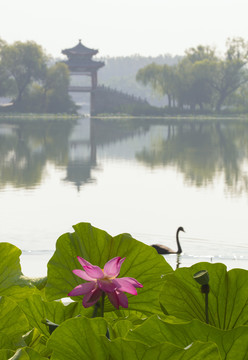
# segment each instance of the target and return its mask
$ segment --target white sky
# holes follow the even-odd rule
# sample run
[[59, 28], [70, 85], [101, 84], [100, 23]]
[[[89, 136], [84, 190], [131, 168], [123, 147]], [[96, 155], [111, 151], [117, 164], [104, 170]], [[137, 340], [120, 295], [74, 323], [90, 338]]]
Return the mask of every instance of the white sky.
[[80, 38], [85, 46], [99, 50], [99, 56], [122, 56], [135, 54], [156, 56], [160, 54], [183, 55], [185, 50], [200, 44], [214, 46], [222, 53], [225, 48], [225, 42], [228, 37], [242, 37], [248, 41], [248, 0], [72, 0], [68, 1], [62, 0], [0, 0], [0, 38], [8, 42], [33, 40], [42, 46], [47, 53], [55, 57], [61, 56], [61, 50], [75, 46]]

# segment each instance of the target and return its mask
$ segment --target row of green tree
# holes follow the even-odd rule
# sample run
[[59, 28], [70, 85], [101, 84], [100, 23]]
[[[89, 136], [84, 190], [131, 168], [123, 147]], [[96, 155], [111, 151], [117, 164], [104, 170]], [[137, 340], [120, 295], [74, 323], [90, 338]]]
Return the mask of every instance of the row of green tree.
[[155, 63], [161, 65], [167, 64], [168, 65], [175, 65], [181, 58], [181, 56], [173, 56], [169, 54], [160, 55], [152, 57], [153, 56], [143, 56], [136, 54], [137, 55], [112, 57], [101, 57], [98, 59], [105, 62], [105, 66], [98, 71], [98, 79], [99, 83], [122, 92], [139, 97], [148, 101], [150, 105], [158, 107], [164, 107], [165, 100], [165, 96], [159, 96], [149, 87], [145, 87], [136, 81], [136, 75], [138, 70], [154, 62]]
[[69, 71], [67, 65], [60, 62], [56, 63], [45, 53], [41, 46], [32, 41], [25, 42], [16, 42], [10, 45], [0, 39], [0, 96], [11, 97], [13, 104], [12, 108], [17, 111], [41, 113], [72, 113], [76, 111], [76, 107], [70, 98], [68, 93], [69, 81]]
[[181, 110], [188, 109], [193, 112], [198, 109], [201, 111], [219, 111], [225, 109], [232, 109], [246, 111], [248, 110], [248, 71], [247, 67], [248, 59], [248, 42], [241, 38], [233, 38], [226, 41], [226, 51], [223, 56], [219, 56], [215, 48], [207, 46], [200, 46], [186, 50], [185, 55], [177, 64], [172, 65], [152, 63], [140, 69], [137, 73], [136, 80], [143, 85], [152, 87], [155, 92], [161, 95], [168, 95], [168, 108], [176, 108]]

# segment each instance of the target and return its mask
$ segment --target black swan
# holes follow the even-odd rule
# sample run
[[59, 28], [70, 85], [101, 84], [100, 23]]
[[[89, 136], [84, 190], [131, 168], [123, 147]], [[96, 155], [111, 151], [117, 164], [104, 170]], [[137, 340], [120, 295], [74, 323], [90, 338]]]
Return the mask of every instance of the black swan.
[[177, 229], [176, 236], [176, 240], [178, 248], [178, 250], [176, 251], [174, 251], [166, 246], [158, 244], [156, 244], [150, 245], [153, 247], [157, 250], [158, 254], [180, 254], [182, 253], [182, 249], [179, 240], [179, 232], [181, 231], [185, 232], [185, 231], [182, 226]]

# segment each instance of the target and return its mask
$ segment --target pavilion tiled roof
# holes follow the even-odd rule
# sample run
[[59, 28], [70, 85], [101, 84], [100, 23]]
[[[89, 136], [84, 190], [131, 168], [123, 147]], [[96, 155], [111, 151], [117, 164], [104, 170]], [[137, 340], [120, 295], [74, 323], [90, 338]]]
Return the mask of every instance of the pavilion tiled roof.
[[74, 47], [69, 49], [62, 50], [62, 53], [66, 55], [68, 59], [64, 61], [63, 62], [67, 64], [70, 70], [74, 72], [79, 71], [92, 72], [97, 70], [105, 65], [104, 62], [98, 61], [93, 61], [92, 56], [98, 53], [98, 50], [91, 49], [84, 46], [79, 39], [79, 43]]
[[69, 49], [66, 49], [62, 50], [62, 53], [66, 55], [70, 58], [72, 56], [89, 56], [91, 57], [99, 52], [97, 51], [99, 50], [91, 49], [85, 46], [81, 43], [81, 39], [80, 39], [78, 44], [74, 47]]

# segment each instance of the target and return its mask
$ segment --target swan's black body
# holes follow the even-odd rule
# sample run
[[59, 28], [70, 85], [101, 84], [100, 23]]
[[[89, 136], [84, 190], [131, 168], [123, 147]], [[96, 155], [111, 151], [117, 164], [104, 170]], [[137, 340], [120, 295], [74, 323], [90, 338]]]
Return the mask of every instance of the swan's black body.
[[176, 240], [178, 249], [177, 251], [174, 251], [166, 246], [158, 244], [156, 244], [150, 245], [153, 247], [157, 250], [158, 254], [180, 254], [182, 253], [182, 249], [179, 240], [179, 232], [181, 231], [185, 232], [183, 228], [184, 227], [179, 227], [177, 230], [176, 236]]

